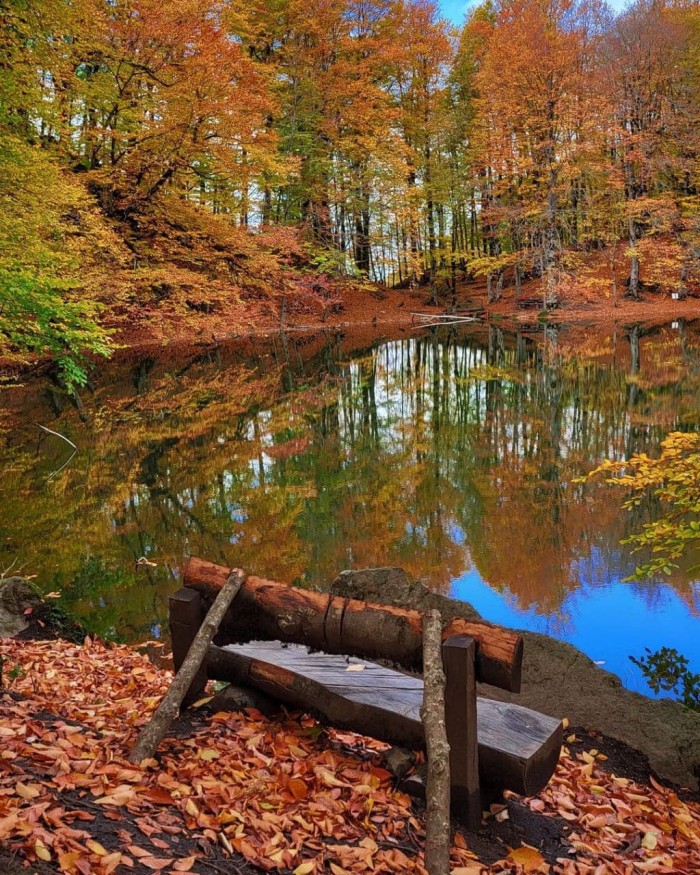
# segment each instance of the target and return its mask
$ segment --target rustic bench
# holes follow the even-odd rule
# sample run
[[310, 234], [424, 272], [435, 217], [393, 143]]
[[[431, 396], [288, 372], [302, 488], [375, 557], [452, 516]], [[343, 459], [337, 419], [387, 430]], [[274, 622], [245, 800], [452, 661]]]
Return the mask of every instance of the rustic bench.
[[[417, 612], [319, 593], [249, 576], [229, 609], [186, 700], [190, 702], [200, 696], [208, 679], [224, 680], [253, 687], [290, 706], [311, 712], [330, 724], [396, 744], [421, 749], [425, 744], [420, 708], [423, 697], [423, 680], [407, 671], [421, 668], [422, 616]], [[557, 764], [562, 740], [562, 722], [521, 706], [477, 696], [477, 680], [514, 692], [519, 692], [523, 650], [521, 637], [515, 632], [485, 622], [456, 619], [447, 623], [443, 635], [443, 661], [446, 679], [446, 720], [450, 754], [451, 795], [454, 813], [474, 826], [479, 821], [483, 804], [508, 789], [524, 795], [534, 795], [549, 781]], [[184, 587], [170, 597], [170, 627], [175, 668], [179, 668], [211, 602], [227, 580], [231, 570], [192, 557], [185, 568]]]

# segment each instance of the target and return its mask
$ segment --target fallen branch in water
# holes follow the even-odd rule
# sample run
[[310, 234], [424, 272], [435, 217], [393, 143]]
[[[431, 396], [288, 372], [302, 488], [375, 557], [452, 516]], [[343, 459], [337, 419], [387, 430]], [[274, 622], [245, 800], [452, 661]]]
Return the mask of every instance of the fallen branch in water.
[[69, 446], [73, 448], [73, 451], [66, 461], [58, 468], [52, 472], [44, 481], [44, 485], [64, 469], [72, 460], [76, 454], [78, 449], [76, 445], [68, 438], [64, 435], [38, 423], [36, 423], [37, 427], [45, 433], [59, 438], [66, 442]]
[[37, 427], [44, 432], [51, 435], [58, 437], [67, 443], [77, 452], [77, 446], [68, 438], [64, 435], [38, 423], [36, 423]]

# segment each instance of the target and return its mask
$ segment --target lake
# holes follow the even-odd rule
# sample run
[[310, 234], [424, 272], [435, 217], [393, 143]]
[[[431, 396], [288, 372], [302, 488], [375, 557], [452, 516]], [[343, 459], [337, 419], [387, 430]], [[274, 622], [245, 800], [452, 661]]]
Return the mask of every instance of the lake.
[[[658, 327], [628, 326], [602, 333], [550, 324], [510, 331], [498, 324], [398, 332], [392, 337], [369, 339], [331, 332], [319, 335], [296, 333], [205, 350], [176, 348], [123, 351], [94, 374], [95, 384], [73, 403], [49, 377], [4, 390], [2, 461], [5, 473], [0, 484], [0, 564], [6, 573], [32, 574], [45, 592], [61, 591], [62, 602], [98, 632], [137, 642], [167, 635], [167, 596], [178, 587], [184, 558], [193, 554], [303, 586], [325, 588], [343, 568], [398, 564], [439, 592], [471, 602], [486, 619], [568, 640], [635, 690], [649, 692], [630, 656], [666, 645], [677, 648], [700, 671], [700, 582], [683, 568], [661, 581], [622, 583], [641, 559], [619, 543], [658, 511], [651, 502], [632, 513], [620, 509], [624, 493], [611, 486], [573, 482], [606, 457], [621, 459], [638, 450], [654, 455], [669, 430], [700, 431], [700, 322]], [[76, 455], [61, 438], [38, 430], [37, 423], [62, 434], [77, 445]]]

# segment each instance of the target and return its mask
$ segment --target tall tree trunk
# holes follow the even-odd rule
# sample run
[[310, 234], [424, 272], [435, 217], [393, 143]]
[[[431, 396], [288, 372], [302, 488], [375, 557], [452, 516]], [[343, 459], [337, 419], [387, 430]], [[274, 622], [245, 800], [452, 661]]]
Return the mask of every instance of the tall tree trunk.
[[637, 252], [638, 229], [635, 221], [631, 218], [628, 225], [629, 235], [628, 244], [631, 252], [628, 285], [626, 296], [638, 301], [640, 294], [640, 264]]

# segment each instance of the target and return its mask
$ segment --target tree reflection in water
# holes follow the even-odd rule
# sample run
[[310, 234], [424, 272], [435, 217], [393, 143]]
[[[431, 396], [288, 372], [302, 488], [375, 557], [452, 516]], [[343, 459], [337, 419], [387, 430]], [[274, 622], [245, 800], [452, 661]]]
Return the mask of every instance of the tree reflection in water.
[[[699, 430], [700, 334], [691, 324], [652, 330], [635, 325], [606, 336], [546, 326], [527, 336], [491, 324], [466, 332], [429, 331], [359, 350], [337, 336], [284, 338], [192, 356], [125, 358], [110, 365], [80, 411], [56, 402], [55, 389], [35, 384], [8, 396], [3, 463], [8, 474], [0, 485], [3, 567], [16, 558], [49, 589], [62, 588], [66, 602], [98, 630], [137, 640], [159, 635], [166, 618], [168, 594], [178, 586], [183, 557], [192, 553], [289, 581], [322, 588], [344, 567], [397, 564], [443, 593], [457, 592], [497, 618], [576, 639], [577, 617], [605, 606], [604, 594], [636, 564], [619, 542], [655, 512], [651, 505], [623, 514], [617, 491], [571, 482], [606, 457], [622, 458], [636, 451], [654, 453], [667, 430]], [[675, 625], [698, 638], [697, 590], [681, 571], [671, 579]], [[43, 421], [79, 445], [74, 462], [49, 483], [42, 482], [64, 449], [45, 440], [39, 455], [30, 422]], [[671, 595], [653, 583], [626, 585], [651, 616], [661, 617]], [[584, 647], [598, 656], [598, 642], [584, 641]], [[158, 565], [135, 565], [142, 555]]]

